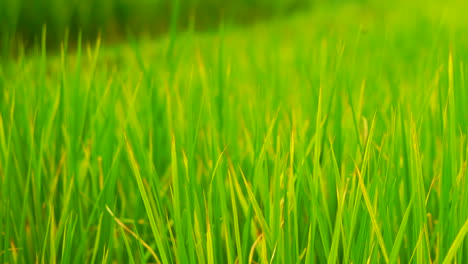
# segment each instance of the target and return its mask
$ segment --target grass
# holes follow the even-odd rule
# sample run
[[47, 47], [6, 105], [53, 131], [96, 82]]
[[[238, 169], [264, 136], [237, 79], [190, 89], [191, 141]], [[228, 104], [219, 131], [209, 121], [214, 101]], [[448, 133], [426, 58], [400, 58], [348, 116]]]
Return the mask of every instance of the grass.
[[[217, 32], [173, 34], [155, 41], [131, 42], [106, 47], [79, 41], [76, 51], [71, 51], [65, 41], [58, 55], [47, 54], [45, 44], [33, 54], [0, 65], [0, 263], [109, 263], [455, 263], [467, 263], [468, 202], [467, 177], [468, 151], [468, 117], [465, 106], [468, 101], [465, 82], [468, 40], [463, 33], [468, 21], [460, 12], [465, 6], [461, 3], [397, 6], [391, 9], [376, 5], [350, 5], [317, 8], [282, 21], [274, 21], [241, 29], [223, 23]], [[42, 43], [47, 43], [45, 30]]]

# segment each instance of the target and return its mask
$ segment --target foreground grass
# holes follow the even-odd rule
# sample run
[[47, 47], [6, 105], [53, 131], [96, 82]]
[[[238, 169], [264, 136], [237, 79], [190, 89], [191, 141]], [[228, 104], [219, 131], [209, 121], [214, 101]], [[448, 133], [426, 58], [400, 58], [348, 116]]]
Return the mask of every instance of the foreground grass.
[[468, 117], [465, 106], [468, 101], [465, 80], [468, 42], [462, 31], [468, 23], [453, 9], [380, 10], [349, 6], [336, 10], [318, 10], [311, 14], [244, 30], [221, 26], [218, 33], [188, 34], [155, 42], [136, 43], [103, 49], [98, 45], [84, 45], [75, 53], [68, 52], [65, 44], [60, 56], [47, 56], [44, 52], [0, 67], [0, 261], [10, 263], [96, 262], [261, 263], [381, 263], [464, 263], [468, 261], [466, 234], [468, 230], [467, 153]]

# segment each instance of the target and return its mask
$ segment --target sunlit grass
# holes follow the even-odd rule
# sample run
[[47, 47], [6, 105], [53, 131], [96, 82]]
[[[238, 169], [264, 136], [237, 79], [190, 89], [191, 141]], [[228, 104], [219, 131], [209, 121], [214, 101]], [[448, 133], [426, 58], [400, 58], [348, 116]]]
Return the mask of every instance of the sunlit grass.
[[85, 262], [148, 263], [411, 263], [464, 263], [468, 261], [466, 237], [468, 230], [467, 188], [468, 138], [467, 92], [465, 81], [468, 40], [463, 33], [468, 22], [453, 9], [422, 8], [409, 13], [402, 7], [390, 10], [347, 6], [337, 9], [319, 9], [280, 22], [274, 21], [242, 29], [223, 24], [217, 32], [173, 34], [156, 41], [138, 42], [102, 47], [100, 43], [83, 43], [73, 52], [64, 44], [58, 55], [48, 55], [45, 50], [0, 66], [0, 263], [81, 263]]

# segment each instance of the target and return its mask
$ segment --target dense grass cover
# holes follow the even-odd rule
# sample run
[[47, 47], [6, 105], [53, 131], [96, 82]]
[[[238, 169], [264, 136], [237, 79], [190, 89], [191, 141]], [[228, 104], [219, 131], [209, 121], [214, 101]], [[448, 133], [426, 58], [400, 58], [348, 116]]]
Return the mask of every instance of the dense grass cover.
[[21, 57], [15, 62], [0, 64], [0, 262], [13, 263], [141, 263], [432, 263], [466, 263], [468, 259], [468, 193], [467, 186], [468, 126], [466, 78], [468, 57], [466, 28], [468, 22], [461, 12], [462, 5], [375, 9], [355, 5], [331, 9], [323, 8], [282, 21], [240, 29], [221, 24], [217, 33], [192, 33], [141, 43], [136, 42], [104, 48], [98, 43], [79, 45], [76, 52], [70, 52], [65, 42], [58, 56], [47, 55], [45, 46], [35, 56]]

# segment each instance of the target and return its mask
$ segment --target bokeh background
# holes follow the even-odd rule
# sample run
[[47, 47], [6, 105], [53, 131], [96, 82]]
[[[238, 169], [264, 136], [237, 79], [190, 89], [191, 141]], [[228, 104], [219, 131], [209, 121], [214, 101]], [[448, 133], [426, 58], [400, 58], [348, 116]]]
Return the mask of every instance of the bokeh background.
[[114, 41], [121, 40], [129, 35], [140, 36], [144, 34], [155, 36], [164, 34], [172, 29], [180, 31], [192, 26], [196, 30], [208, 30], [216, 27], [222, 21], [235, 24], [248, 24], [261, 20], [284, 16], [296, 12], [326, 3], [339, 4], [347, 2], [369, 2], [373, 0], [227, 0], [0, 0], [0, 28], [1, 44], [4, 51], [14, 49], [19, 42], [26, 47], [30, 47], [40, 42], [42, 32], [45, 24], [47, 29], [47, 43], [49, 48], [55, 47], [65, 38], [76, 39], [79, 31], [84, 39], [93, 39], [100, 33], [104, 41]]

